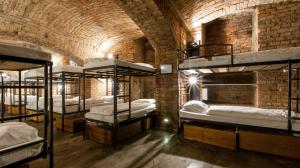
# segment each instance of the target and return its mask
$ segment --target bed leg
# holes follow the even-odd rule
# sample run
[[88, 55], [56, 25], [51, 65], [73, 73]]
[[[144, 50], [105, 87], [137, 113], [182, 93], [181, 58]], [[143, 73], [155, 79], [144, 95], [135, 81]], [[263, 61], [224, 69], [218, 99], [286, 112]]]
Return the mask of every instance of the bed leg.
[[87, 129], [86, 125], [86, 123], [87, 125], [86, 120], [84, 120], [84, 124], [83, 135], [83, 140], [86, 140], [86, 134], [87, 130], [85, 129]]
[[239, 128], [237, 126], [236, 131], [236, 149], [239, 149], [239, 145], [240, 147], [239, 143], [240, 139], [239, 141]]
[[152, 115], [151, 120], [151, 127], [154, 131], [156, 128], [156, 115]]
[[116, 142], [116, 138], [117, 134], [116, 136], [117, 132], [117, 126], [113, 125], [111, 129], [111, 137], [112, 135], [111, 140], [111, 145], [114, 146], [115, 146]]

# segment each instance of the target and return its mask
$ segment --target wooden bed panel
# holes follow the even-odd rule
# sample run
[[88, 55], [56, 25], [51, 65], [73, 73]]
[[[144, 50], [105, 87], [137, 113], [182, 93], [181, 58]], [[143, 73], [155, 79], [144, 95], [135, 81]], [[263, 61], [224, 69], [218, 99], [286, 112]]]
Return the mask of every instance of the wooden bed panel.
[[244, 131], [240, 131], [240, 148], [243, 149], [260, 152], [271, 154], [300, 159], [300, 137], [287, 136], [281, 135], [276, 135], [260, 133], [256, 132]]
[[[83, 116], [75, 114], [76, 115], [69, 115], [65, 116], [64, 121], [64, 131], [69, 131], [67, 132], [75, 133], [83, 131], [84, 127], [84, 123]], [[55, 124], [57, 129], [61, 130], [62, 128], [62, 116], [58, 114], [55, 115], [56, 122]]]
[[[110, 129], [106, 128], [103, 126], [97, 126], [93, 124], [87, 124], [86, 132], [87, 138], [99, 143], [107, 145], [111, 145], [112, 143], [112, 132]], [[116, 137], [117, 142], [120, 142], [129, 138], [141, 132], [141, 121], [137, 121], [137, 122], [132, 123], [125, 126], [119, 127], [118, 126]]]
[[[7, 109], [6, 114], [11, 115], [19, 115], [19, 106], [17, 105], [6, 105], [8, 106], [4, 108]], [[21, 110], [21, 114], [25, 114], [26, 108], [24, 105], [22, 105]]]
[[[43, 122], [44, 120], [44, 115], [40, 115], [38, 116], [30, 117], [30, 120], [38, 122]], [[32, 114], [37, 114], [37, 112], [33, 110], [27, 109], [26, 112], [27, 110], [27, 114], [31, 115]]]
[[184, 138], [190, 140], [192, 140], [200, 142], [218, 146], [230, 149], [236, 149], [236, 134], [234, 131], [224, 130], [220, 130], [209, 128], [202, 127], [191, 125], [185, 124], [184, 127]]

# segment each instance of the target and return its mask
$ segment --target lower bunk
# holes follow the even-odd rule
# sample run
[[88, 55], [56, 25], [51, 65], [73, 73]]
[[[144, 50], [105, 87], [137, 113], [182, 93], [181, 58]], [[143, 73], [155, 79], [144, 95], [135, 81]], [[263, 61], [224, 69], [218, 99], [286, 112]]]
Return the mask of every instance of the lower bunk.
[[107, 145], [113, 145], [118, 142], [122, 141], [139, 133], [144, 130], [156, 127], [155, 126], [156, 116], [155, 110], [156, 111], [155, 101], [151, 99], [141, 99], [131, 102], [131, 111], [129, 115], [128, 103], [119, 103], [117, 107], [117, 112], [114, 116], [114, 105], [101, 106], [97, 106], [91, 107], [90, 112], [85, 114], [85, 129], [84, 136], [99, 143]]
[[[287, 157], [300, 159], [300, 122], [296, 119], [292, 120], [292, 130], [288, 130], [288, 121], [286, 116], [287, 110], [269, 109], [263, 109], [254, 107], [238, 106], [226, 106], [214, 105], [205, 110], [202, 106], [202, 111], [193, 110], [188, 108], [184, 108], [179, 111], [180, 121], [184, 132], [183, 134], [185, 139], [218, 146], [230, 149], [241, 149], [265, 153]], [[298, 118], [296, 113], [292, 113], [292, 118]], [[199, 107], [194, 106], [194, 108], [199, 110]]]
[[151, 115], [147, 117], [139, 118], [126, 123], [119, 123], [121, 124], [116, 126], [98, 123], [97, 121], [92, 122], [88, 119], [85, 125], [85, 138], [92, 140], [98, 143], [110, 146], [116, 143], [119, 143], [146, 130], [148, 130], [152, 128], [155, 128], [155, 114]]

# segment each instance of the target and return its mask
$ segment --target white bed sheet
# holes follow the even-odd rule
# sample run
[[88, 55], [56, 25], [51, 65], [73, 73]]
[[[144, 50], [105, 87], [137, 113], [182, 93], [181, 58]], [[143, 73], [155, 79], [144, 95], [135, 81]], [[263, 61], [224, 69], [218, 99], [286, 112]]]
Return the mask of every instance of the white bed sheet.
[[144, 66], [140, 64], [137, 64], [125, 61], [114, 59], [110, 59], [106, 60], [99, 58], [89, 58], [91, 59], [86, 59], [85, 62], [84, 69], [86, 69], [98, 67], [102, 67], [106, 66], [115, 65], [115, 64], [120, 66], [133, 68], [136, 69], [148, 71], [153, 72], [155, 72], [155, 68], [152, 68], [148, 66]]
[[33, 69], [26, 72], [25, 71], [25, 75], [24, 73], [25, 78], [34, 77], [44, 77], [44, 68], [40, 68], [36, 69]]
[[[23, 144], [29, 143], [34, 141], [41, 140], [42, 138], [38, 136], [38, 132], [37, 129], [32, 127], [25, 123], [19, 122], [10, 122], [6, 123], [1, 123], [0, 126], [0, 149], [4, 149], [4, 148], [17, 146]], [[31, 157], [38, 155], [41, 151], [42, 147], [42, 144], [39, 144], [32, 146], [16, 151], [0, 156], [0, 167]]]
[[[106, 122], [110, 123], [114, 123], [114, 116], [112, 115], [104, 115], [100, 113], [89, 112], [85, 114], [85, 118], [94, 120]], [[148, 106], [148, 107], [136, 110], [131, 112], [131, 116], [132, 118], [137, 117], [141, 117], [155, 110], [156, 110], [156, 108], [155, 104], [152, 104]], [[129, 115], [128, 112], [124, 112], [126, 113], [121, 113], [117, 115], [118, 122], [124, 121], [127, 120]]]
[[[300, 59], [300, 47], [291, 47], [293, 48], [278, 49], [261, 51], [257, 52], [252, 52], [235, 54], [234, 57], [234, 64], [254, 63], [259, 62], [267, 62], [274, 61], [291, 60]], [[214, 57], [213, 56], [211, 61], [208, 60], [203, 58], [186, 60], [178, 66], [180, 67], [178, 68], [193, 68], [210, 66], [225, 65], [230, 65], [231, 63], [231, 57], [230, 55], [226, 55], [224, 56], [220, 56]]]
[[83, 67], [79, 66], [65, 65], [61, 65], [63, 66], [59, 66], [53, 67], [53, 73], [64, 72], [70, 72], [79, 73], [83, 73]]
[[[287, 120], [286, 116], [287, 112], [286, 110], [272, 109], [263, 109], [254, 107], [244, 106], [235, 106], [215, 105], [211, 105], [209, 113], [201, 113], [193, 112], [182, 110], [179, 111], [179, 116], [182, 118], [197, 119], [211, 121], [230, 123], [237, 124], [242, 124], [246, 125], [266, 127], [268, 128], [287, 129]], [[300, 121], [292, 121], [294, 131], [300, 131]]]

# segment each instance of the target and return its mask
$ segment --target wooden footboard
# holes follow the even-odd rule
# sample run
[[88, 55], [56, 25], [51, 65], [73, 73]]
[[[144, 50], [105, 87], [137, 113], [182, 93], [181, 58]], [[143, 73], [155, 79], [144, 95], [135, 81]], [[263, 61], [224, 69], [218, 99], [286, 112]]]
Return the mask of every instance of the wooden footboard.
[[185, 139], [197, 141], [203, 143], [214, 145], [230, 149], [236, 149], [236, 135], [235, 131], [225, 130], [220, 130], [191, 125], [187, 124], [184, 124], [184, 137]]
[[[86, 128], [86, 134], [87, 138], [99, 143], [107, 145], [112, 145], [112, 133], [113, 135], [112, 127], [108, 127], [103, 125], [101, 126], [100, 124], [100, 126], [93, 123], [87, 123]], [[119, 142], [120, 142], [129, 138], [135, 135], [136, 135], [142, 131], [142, 122], [141, 120], [136, 122], [128, 124], [129, 125], [120, 126], [116, 128], [116, 141]], [[147, 128], [149, 126], [146, 126], [146, 130]]]
[[248, 131], [240, 131], [240, 148], [243, 149], [260, 152], [271, 154], [288, 157], [299, 159], [300, 159], [300, 137], [289, 136], [281, 135], [277, 135], [261, 133]]
[[[76, 114], [74, 115], [66, 115], [64, 118], [64, 131], [67, 131], [73, 133], [79, 132], [83, 131], [84, 127], [84, 123], [83, 116], [81, 115]], [[58, 114], [55, 115], [56, 123], [56, 125], [55, 123], [57, 129], [62, 130], [62, 115]]]

